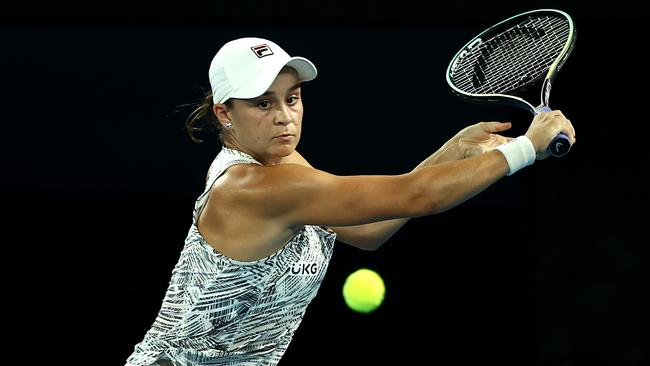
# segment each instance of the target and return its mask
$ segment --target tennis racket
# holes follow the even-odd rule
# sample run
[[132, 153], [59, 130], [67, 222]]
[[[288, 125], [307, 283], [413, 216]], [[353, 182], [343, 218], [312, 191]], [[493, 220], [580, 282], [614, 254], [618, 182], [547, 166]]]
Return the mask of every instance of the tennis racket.
[[[552, 82], [574, 46], [576, 34], [574, 24], [570, 16], [563, 11], [552, 9], [540, 9], [522, 13], [502, 21], [483, 31], [466, 44], [452, 59], [448, 67], [446, 78], [449, 85], [455, 94], [466, 100], [479, 103], [496, 103], [512, 105], [531, 111], [535, 115], [545, 111], [550, 111], [549, 102]], [[549, 145], [550, 153], [555, 156], [561, 156], [567, 153], [571, 147], [569, 138], [561, 132]], [[540, 104], [535, 106], [529, 101], [536, 98], [530, 93], [541, 87]]]

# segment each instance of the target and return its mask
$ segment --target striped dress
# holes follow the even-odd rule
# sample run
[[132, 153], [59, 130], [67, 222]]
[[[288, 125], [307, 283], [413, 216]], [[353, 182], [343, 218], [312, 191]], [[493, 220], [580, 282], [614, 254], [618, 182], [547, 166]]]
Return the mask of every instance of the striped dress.
[[336, 235], [329, 229], [316, 226], [306, 226], [281, 249], [268, 257], [252, 262], [237, 261], [220, 254], [207, 243], [197, 229], [198, 218], [207, 201], [210, 190], [217, 178], [229, 167], [236, 164], [260, 164], [251, 155], [224, 147], [211, 164], [205, 189], [196, 201], [191, 225], [178, 261], [172, 272], [170, 282], [157, 317], [142, 341], [135, 345], [133, 352], [126, 361], [127, 366], [157, 365], [156, 361], [169, 360], [175, 365], [191, 366], [206, 365], [276, 365], [286, 350], [311, 300], [316, 296], [331, 257]]

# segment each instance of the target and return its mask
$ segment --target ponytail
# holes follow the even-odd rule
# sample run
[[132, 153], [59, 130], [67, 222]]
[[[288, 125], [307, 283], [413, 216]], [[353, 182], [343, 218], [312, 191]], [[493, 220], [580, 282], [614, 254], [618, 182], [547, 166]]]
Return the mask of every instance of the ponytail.
[[213, 97], [210, 91], [203, 99], [193, 111], [189, 115], [185, 123], [186, 129], [191, 140], [196, 143], [200, 143], [204, 141], [196, 136], [197, 131], [198, 132], [219, 130], [219, 137], [223, 144], [223, 138], [221, 128], [221, 126], [213, 112]]

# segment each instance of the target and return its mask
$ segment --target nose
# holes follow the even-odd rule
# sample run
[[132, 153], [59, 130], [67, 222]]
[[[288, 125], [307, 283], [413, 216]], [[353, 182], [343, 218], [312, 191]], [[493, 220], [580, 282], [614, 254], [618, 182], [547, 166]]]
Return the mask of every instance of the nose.
[[277, 109], [275, 113], [275, 123], [281, 125], [286, 125], [291, 123], [292, 121], [292, 117], [291, 112], [288, 105], [284, 104], [281, 104]]

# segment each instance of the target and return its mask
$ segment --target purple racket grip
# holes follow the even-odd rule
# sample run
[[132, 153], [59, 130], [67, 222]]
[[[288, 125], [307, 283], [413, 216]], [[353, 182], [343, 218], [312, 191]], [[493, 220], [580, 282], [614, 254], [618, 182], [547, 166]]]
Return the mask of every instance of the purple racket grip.
[[[549, 152], [555, 157], [559, 157], [564, 155], [569, 152], [571, 147], [570, 140], [567, 135], [563, 133], [559, 133], [550, 143], [548, 147]], [[545, 107], [539, 108], [537, 113], [542, 112], [548, 112], [552, 110], [548, 107], [544, 106]]]
[[571, 145], [568, 136], [563, 133], [559, 133], [550, 143], [548, 148], [550, 152], [553, 156], [559, 157], [564, 155], [570, 151]]

